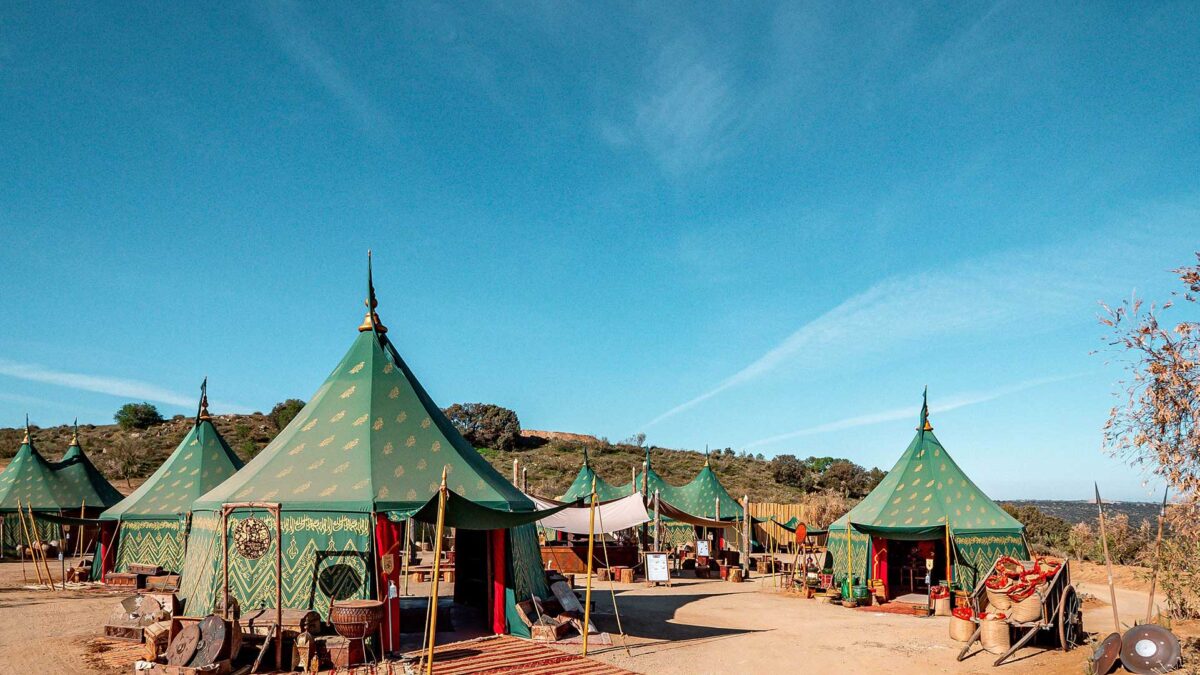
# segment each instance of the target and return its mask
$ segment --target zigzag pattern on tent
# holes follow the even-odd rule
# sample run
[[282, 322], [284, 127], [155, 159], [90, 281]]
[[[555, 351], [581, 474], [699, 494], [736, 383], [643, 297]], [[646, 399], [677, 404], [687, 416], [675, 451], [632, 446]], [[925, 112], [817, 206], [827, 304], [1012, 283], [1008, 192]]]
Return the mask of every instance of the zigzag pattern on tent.
[[178, 520], [170, 521], [125, 521], [121, 523], [117, 550], [116, 567], [117, 571], [125, 571], [130, 563], [160, 565], [164, 570], [178, 571], [183, 567], [184, 549], [184, 537]]
[[[16, 555], [16, 546], [25, 544], [25, 535], [15, 511], [1, 513], [4, 520], [3, 529], [3, 539], [0, 545], [3, 555]], [[35, 526], [37, 533], [33, 535], [34, 539], [45, 541], [60, 539], [62, 535], [61, 528], [58, 524], [36, 518], [37, 512], [35, 511]], [[25, 528], [28, 529], [29, 525], [28, 516], [25, 515]]]
[[550, 592], [545, 581], [536, 527], [533, 523], [510, 529], [509, 534], [515, 590], [518, 598], [526, 599], [533, 595], [542, 598], [549, 598]]
[[660, 536], [660, 548], [663, 550], [670, 550], [682, 545], [694, 543], [696, 538], [695, 529], [692, 525], [684, 523], [667, 522], [663, 522], [661, 527]]
[[954, 573], [961, 588], [973, 589], [980, 579], [980, 575], [987, 573], [1000, 556], [1009, 556], [1019, 559], [1027, 559], [1028, 553], [1023, 539], [1020, 535], [1004, 534], [996, 535], [967, 535], [953, 538], [957, 561], [954, 567]]
[[[354, 518], [357, 532], [334, 528], [335, 524], [343, 524], [347, 515], [319, 516], [304, 514], [284, 514], [283, 583], [283, 602], [285, 607], [313, 609], [326, 619], [332, 599], [366, 598], [370, 596], [370, 538], [358, 532], [369, 532], [369, 519], [365, 517]], [[211, 611], [222, 585], [220, 516], [197, 514], [193, 527], [192, 554], [188, 556], [180, 595], [188, 598], [187, 613], [194, 616]], [[272, 543], [266, 554], [254, 561], [236, 554], [230, 541], [229, 581], [231, 592], [243, 610], [274, 606], [276, 581], [275, 564], [277, 543], [272, 536]], [[237, 522], [247, 516], [230, 517], [230, 532]], [[303, 529], [295, 528], [298, 523], [305, 525]]]
[[847, 553], [846, 530], [830, 531], [827, 540], [827, 547], [833, 561], [833, 573], [836, 579], [844, 578], [847, 573], [847, 564], [852, 562], [855, 575], [859, 577], [860, 583], [865, 583], [867, 570], [869, 561], [870, 537], [866, 534], [855, 531], [851, 533], [852, 555], [852, 561], [847, 559]]

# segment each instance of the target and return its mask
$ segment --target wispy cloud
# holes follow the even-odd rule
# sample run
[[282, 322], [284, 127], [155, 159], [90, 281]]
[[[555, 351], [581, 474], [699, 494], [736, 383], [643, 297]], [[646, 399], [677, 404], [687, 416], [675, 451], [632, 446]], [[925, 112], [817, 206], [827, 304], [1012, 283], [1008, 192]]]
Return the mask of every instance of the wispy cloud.
[[[91, 375], [55, 370], [35, 364], [26, 364], [0, 359], [0, 375], [26, 380], [130, 399], [142, 400], [184, 407], [195, 406], [198, 400], [198, 393], [184, 394], [166, 389], [153, 384], [137, 380], [116, 377]], [[249, 412], [247, 407], [213, 400], [212, 408], [233, 412]]]
[[323, 89], [348, 111], [365, 131], [374, 132], [389, 130], [392, 126], [390, 118], [373, 99], [321, 45], [314, 37], [311, 25], [303, 15], [301, 6], [288, 2], [269, 2], [264, 5], [266, 22], [284, 54], [297, 65], [311, 75]]
[[[917, 420], [916, 408], [910, 405], [902, 408], [895, 408], [878, 412], [855, 416], [764, 438], [746, 444], [745, 448], [754, 448], [800, 437], [838, 431], [905, 419]], [[930, 406], [931, 416], [960, 408], [993, 400], [1008, 395], [1043, 385], [1078, 378], [1080, 374], [1039, 378], [985, 392], [960, 394], [946, 398], [939, 397], [936, 404]]]
[[919, 346], [941, 337], [975, 335], [1001, 331], [1007, 336], [1026, 335], [1056, 327], [1068, 321], [1087, 321], [1095, 314], [1095, 303], [1107, 289], [1118, 288], [1125, 293], [1136, 272], [1127, 263], [1135, 244], [1112, 235], [1063, 246], [1016, 253], [1000, 254], [930, 272], [889, 278], [852, 297], [803, 326], [748, 365], [697, 396], [672, 407], [643, 425], [643, 430], [690, 409], [730, 389], [765, 376], [786, 365], [817, 370], [832, 364], [852, 365], [867, 357]]

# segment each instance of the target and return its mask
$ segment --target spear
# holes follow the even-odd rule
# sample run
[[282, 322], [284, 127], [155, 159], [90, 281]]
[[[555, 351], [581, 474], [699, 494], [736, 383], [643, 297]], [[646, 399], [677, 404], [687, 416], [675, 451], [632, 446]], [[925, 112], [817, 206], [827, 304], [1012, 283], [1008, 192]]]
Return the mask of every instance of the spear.
[[1161, 543], [1163, 532], [1166, 508], [1169, 488], [1165, 488], [1163, 500], [1158, 519], [1158, 529], [1154, 552], [1154, 563], [1152, 569], [1151, 581], [1145, 623], [1150, 624], [1153, 610]]
[[1114, 620], [1115, 630], [1118, 634], [1121, 632], [1121, 627], [1118, 614], [1111, 558], [1110, 558], [1106, 534], [1103, 505], [1098, 488], [1098, 484], [1094, 484], [1095, 488], [1095, 496], [1099, 514], [1100, 531], [1107, 569], [1107, 577]]

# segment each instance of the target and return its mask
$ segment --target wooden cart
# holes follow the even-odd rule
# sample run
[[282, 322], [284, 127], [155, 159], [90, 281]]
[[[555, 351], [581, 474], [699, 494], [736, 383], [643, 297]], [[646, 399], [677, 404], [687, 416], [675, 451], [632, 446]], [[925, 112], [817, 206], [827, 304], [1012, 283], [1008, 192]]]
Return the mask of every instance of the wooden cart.
[[[1062, 650], [1067, 651], [1080, 644], [1084, 636], [1082, 621], [1082, 601], [1076, 589], [1070, 582], [1069, 561], [1065, 561], [1048, 583], [1048, 587], [1042, 603], [1041, 618], [1027, 622], [1009, 622], [1010, 627], [1024, 633], [1013, 643], [1011, 648], [994, 661], [993, 666], [999, 666], [1019, 650], [1029, 644], [1039, 635], [1048, 632]], [[986, 603], [986, 595], [983, 582], [996, 571], [994, 566], [981, 580], [970, 597], [976, 615]], [[957, 657], [960, 662], [968, 657], [972, 647], [979, 640], [981, 631], [978, 626]], [[1027, 570], [1033, 570], [1034, 561], [1020, 561]]]

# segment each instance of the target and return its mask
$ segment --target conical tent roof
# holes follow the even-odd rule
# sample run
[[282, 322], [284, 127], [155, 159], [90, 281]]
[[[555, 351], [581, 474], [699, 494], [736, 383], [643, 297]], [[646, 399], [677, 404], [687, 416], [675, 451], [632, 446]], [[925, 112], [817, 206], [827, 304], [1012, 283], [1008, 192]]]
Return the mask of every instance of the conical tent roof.
[[53, 466], [42, 457], [35, 448], [27, 428], [23, 442], [13, 459], [0, 475], [0, 510], [16, 510], [19, 501], [22, 508], [30, 506], [35, 510], [58, 510], [70, 506], [79, 506], [78, 502], [70, 502], [70, 495], [60, 490], [60, 486], [54, 474]]
[[954, 461], [933, 433], [932, 427], [928, 422], [928, 407], [923, 405], [916, 436], [891, 470], [876, 488], [854, 508], [830, 525], [829, 530], [845, 530], [848, 522], [858, 531], [893, 539], [926, 539], [940, 535], [948, 524], [952, 534], [979, 533], [1021, 533], [1023, 526], [983, 493]]
[[[743, 511], [742, 505], [723, 487], [706, 458], [704, 466], [693, 480], [674, 491], [675, 501], [669, 502], [674, 506], [689, 513], [709, 518], [741, 518]], [[718, 501], [720, 505], [718, 514], [717, 505]]]
[[67, 451], [59, 462], [53, 465], [54, 471], [61, 484], [75, 493], [72, 499], [73, 505], [106, 508], [118, 503], [123, 498], [119, 491], [109, 482], [90, 460], [80, 446], [77, 431], [73, 436]]
[[597, 499], [603, 502], [610, 501], [628, 496], [636, 491], [635, 486], [628, 484], [621, 486], [615, 486], [602, 479], [592, 468], [585, 448], [584, 453], [584, 462], [572, 483], [567, 490], [558, 500], [567, 502], [590, 498], [594, 479]]
[[175, 518], [190, 511], [195, 500], [233, 475], [243, 466], [243, 462], [227, 444], [210, 420], [206, 416], [198, 420], [172, 453], [140, 487], [127, 497], [100, 515], [104, 519], [131, 520], [155, 520]]
[[194, 510], [214, 510], [222, 503], [248, 500], [281, 502], [285, 509], [352, 512], [401, 511], [422, 507], [438, 491], [443, 466], [448, 467], [448, 487], [459, 495], [491, 508], [515, 511], [533, 511], [534, 504], [494, 469], [458, 432], [432, 400], [393, 347], [376, 320], [376, 326], [365, 325], [340, 362], [296, 417], [266, 448], [233, 477], [197, 499]]

